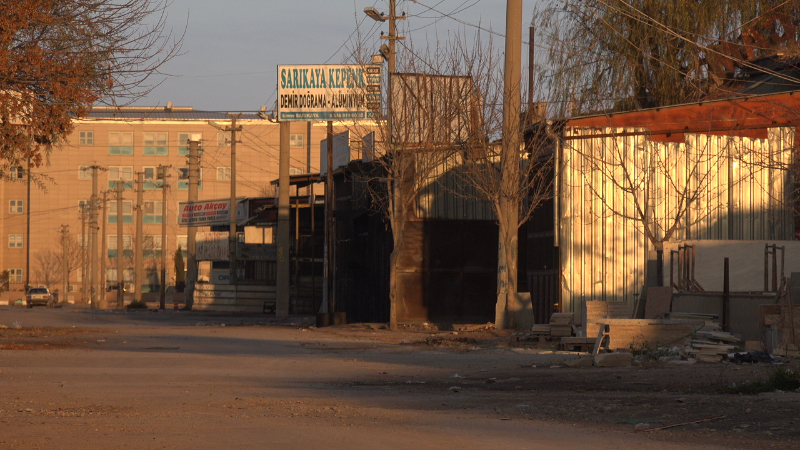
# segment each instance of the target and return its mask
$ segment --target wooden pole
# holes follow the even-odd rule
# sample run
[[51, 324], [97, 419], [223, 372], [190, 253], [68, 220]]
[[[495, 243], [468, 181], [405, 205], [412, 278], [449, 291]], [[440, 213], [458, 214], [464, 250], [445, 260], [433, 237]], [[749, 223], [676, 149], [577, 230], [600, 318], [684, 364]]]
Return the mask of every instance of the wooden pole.
[[106, 281], [107, 273], [107, 246], [108, 242], [107, 235], [107, 199], [108, 192], [106, 189], [103, 193], [102, 206], [102, 212], [100, 216], [100, 220], [102, 223], [102, 230], [100, 240], [101, 241], [99, 289], [100, 297], [100, 307], [106, 310], [109, 306], [105, 294], [107, 285]]
[[92, 195], [90, 201], [90, 219], [89, 223], [90, 231], [90, 278], [91, 280], [90, 287], [91, 309], [98, 309], [100, 306], [99, 297], [100, 293], [99, 282], [99, 277], [97, 272], [99, 268], [98, 261], [98, 220], [99, 186], [98, 182], [99, 168], [97, 165], [92, 165]]
[[729, 258], [725, 257], [724, 260], [723, 289], [722, 321], [724, 331], [728, 332], [730, 329], [730, 289], [729, 266]]
[[87, 296], [88, 286], [87, 281], [89, 277], [87, 275], [87, 258], [86, 251], [87, 247], [86, 230], [86, 213], [87, 205], [81, 205], [81, 238], [80, 242], [81, 252], [81, 303], [86, 303], [88, 295]]
[[117, 194], [117, 252], [117, 308], [124, 308], [124, 250], [123, 227], [123, 203], [123, 181], [118, 179], [116, 188]]
[[164, 310], [165, 308], [165, 304], [167, 281], [167, 271], [166, 267], [167, 263], [167, 220], [168, 222], [167, 213], [167, 192], [168, 188], [167, 179], [167, 174], [168, 166], [159, 166], [160, 177], [162, 181], [162, 216], [161, 243], [161, 263], [160, 284], [159, 309]]
[[134, 299], [137, 302], [143, 302], [142, 290], [143, 282], [143, 219], [144, 212], [143, 193], [144, 172], [137, 172], [136, 188], [137, 202], [136, 208], [137, 212], [136, 217], [135, 231], [134, 268], [135, 272], [134, 285], [135, 294]]
[[69, 283], [69, 268], [68, 239], [68, 225], [61, 225], [62, 229], [62, 276], [63, 280], [62, 285], [62, 293], [59, 297], [59, 303], [68, 303]]
[[333, 251], [332, 247], [333, 237], [333, 178], [332, 174], [333, 154], [333, 121], [327, 121], [327, 162], [325, 192], [325, 218], [324, 239], [325, 243], [324, 247], [323, 288], [323, 312], [328, 313], [334, 313], [334, 296], [332, 287], [333, 271]]
[[290, 140], [290, 122], [280, 122], [279, 181], [277, 239], [277, 294], [276, 317], [286, 317], [289, 313], [290, 281], [290, 262], [289, 251], [291, 244], [291, 229], [289, 196], [289, 162]]

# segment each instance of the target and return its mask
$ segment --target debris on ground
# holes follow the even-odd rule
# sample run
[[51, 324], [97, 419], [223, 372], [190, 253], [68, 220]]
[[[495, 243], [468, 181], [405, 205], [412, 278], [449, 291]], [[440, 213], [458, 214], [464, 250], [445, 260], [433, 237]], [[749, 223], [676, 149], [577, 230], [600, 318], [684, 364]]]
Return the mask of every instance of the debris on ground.
[[566, 367], [573, 367], [571, 368], [580, 367], [589, 367], [593, 366], [593, 357], [582, 357], [574, 359], [567, 360], [562, 364]]
[[752, 351], [748, 352], [736, 352], [726, 355], [729, 361], [739, 364], [750, 363], [750, 364], [761, 363], [771, 363], [778, 362], [769, 353], [761, 351]]
[[703, 418], [689, 421], [681, 422], [665, 425], [650, 427], [649, 424], [637, 424], [634, 431], [641, 432], [646, 432], [677, 427], [680, 426], [698, 423], [705, 422], [726, 417], [725, 415], [717, 415]]
[[476, 339], [467, 337], [449, 337], [434, 336], [426, 338], [424, 341], [417, 341], [412, 343], [415, 345], [439, 346], [450, 347], [454, 347], [466, 345], [474, 345], [477, 343]]
[[699, 361], [708, 362], [720, 362], [741, 343], [742, 340], [730, 333], [715, 330], [709, 331], [700, 331], [696, 332], [693, 338], [689, 341], [690, 345], [685, 352]]
[[610, 353], [599, 353], [593, 356], [594, 365], [598, 367], [626, 367], [632, 365], [632, 357], [631, 353], [625, 352], [614, 352]]

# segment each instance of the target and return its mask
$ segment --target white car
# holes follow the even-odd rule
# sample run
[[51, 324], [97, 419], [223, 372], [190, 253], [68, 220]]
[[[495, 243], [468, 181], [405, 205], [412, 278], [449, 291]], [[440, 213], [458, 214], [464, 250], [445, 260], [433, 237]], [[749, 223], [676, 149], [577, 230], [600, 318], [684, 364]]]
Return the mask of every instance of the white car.
[[45, 306], [52, 306], [53, 296], [47, 288], [40, 287], [38, 288], [33, 288], [29, 289], [26, 295], [26, 303], [28, 308], [38, 305]]

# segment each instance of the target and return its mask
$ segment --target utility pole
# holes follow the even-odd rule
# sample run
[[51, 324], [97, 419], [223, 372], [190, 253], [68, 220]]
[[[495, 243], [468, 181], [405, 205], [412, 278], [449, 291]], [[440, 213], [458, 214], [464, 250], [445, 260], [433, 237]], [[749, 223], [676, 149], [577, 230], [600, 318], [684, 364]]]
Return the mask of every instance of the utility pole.
[[233, 285], [237, 285], [237, 270], [238, 266], [237, 251], [238, 246], [237, 233], [236, 213], [237, 209], [236, 190], [236, 145], [237, 143], [236, 132], [242, 130], [240, 125], [237, 129], [236, 122], [240, 114], [230, 114], [232, 122], [230, 129], [231, 135], [231, 147], [230, 204], [229, 250], [230, 274], [229, 284]]
[[[185, 294], [185, 310], [191, 310], [193, 306], [193, 295], [198, 277], [198, 268], [196, 256], [196, 238], [197, 226], [188, 226], [187, 243], [187, 251], [188, 255], [187, 262], [187, 276]], [[192, 204], [198, 201], [199, 163], [199, 141], [189, 140], [189, 179], [188, 202]]]
[[108, 241], [107, 236], [107, 198], [108, 190], [103, 191], [102, 207], [102, 211], [100, 219], [102, 221], [101, 244], [100, 267], [100, 281], [99, 285], [100, 299], [100, 307], [104, 309], [108, 309], [108, 303], [106, 297], [107, 255], [107, 245]]
[[143, 216], [144, 212], [143, 195], [144, 172], [137, 172], [136, 191], [137, 196], [136, 215], [134, 261], [135, 274], [134, 277], [135, 282], [134, 289], [135, 290], [134, 301], [142, 302], [143, 255]]
[[29, 156], [27, 160], [26, 174], [27, 180], [26, 215], [26, 258], [25, 281], [25, 294], [30, 288], [30, 255], [31, 247], [30, 245], [31, 225], [31, 167], [32, 169], [31, 157]]
[[61, 225], [62, 243], [62, 293], [59, 297], [59, 303], [68, 303], [69, 282], [68, 243], [69, 234], [68, 225]]
[[165, 310], [165, 301], [167, 281], [167, 268], [166, 270], [167, 259], [167, 191], [169, 187], [167, 180], [168, 177], [167, 172], [171, 166], [158, 165], [158, 176], [162, 181], [162, 207], [161, 254], [160, 292], [159, 303], [159, 310]]
[[324, 312], [332, 314], [335, 306], [333, 288], [333, 197], [333, 178], [332, 174], [333, 154], [333, 121], [327, 121], [326, 155], [327, 167], [326, 173], [325, 196], [325, 217], [324, 240], [323, 283], [323, 304]]
[[290, 283], [290, 263], [289, 252], [291, 236], [290, 229], [289, 180], [290, 123], [285, 121], [280, 123], [279, 181], [278, 215], [277, 234], [277, 280], [276, 293], [277, 297], [276, 308], [276, 317], [288, 317], [289, 309]]
[[123, 232], [123, 181], [119, 180], [118, 179], [116, 188], [117, 196], [116, 195], [117, 205], [117, 308], [122, 309], [124, 306], [124, 255]]
[[237, 138], [236, 133], [242, 130], [241, 126], [237, 126], [237, 118], [242, 115], [239, 113], [229, 113], [227, 114], [231, 119], [231, 126], [223, 127], [212, 121], [208, 121], [209, 124], [222, 131], [231, 133], [231, 138], [230, 142], [231, 146], [230, 189], [230, 205], [229, 234], [229, 261], [230, 265], [229, 272], [229, 285], [237, 285], [237, 270], [238, 266], [237, 251], [238, 245], [237, 236], [236, 213], [236, 150]]
[[307, 134], [306, 145], [307, 149], [306, 173], [309, 174], [311, 173], [311, 165], [312, 151], [311, 142], [312, 126], [312, 122], [308, 121], [307, 124]]
[[498, 203], [498, 226], [499, 230], [498, 253], [497, 296], [495, 326], [499, 329], [515, 326], [516, 301], [516, 280], [518, 249], [519, 204], [512, 199], [514, 192], [518, 189], [520, 181], [519, 165], [520, 153], [521, 60], [522, 20], [522, 0], [507, 0], [503, 108], [502, 142], [500, 168], [500, 189]]
[[[365, 13], [371, 18], [377, 21], [389, 21], [389, 35], [380, 37], [388, 40], [388, 52], [384, 52], [384, 47], [381, 48], [381, 54], [386, 58], [388, 65], [387, 96], [387, 122], [386, 139], [387, 151], [393, 154], [394, 147], [393, 140], [394, 133], [393, 108], [393, 82], [392, 78], [396, 68], [395, 64], [396, 50], [396, 41], [406, 39], [402, 36], [397, 36], [396, 25], [396, 20], [401, 20], [405, 19], [405, 15], [397, 17], [396, 12], [396, 0], [390, 0], [390, 9], [388, 17], [377, 13], [375, 9], [371, 7], [365, 8]], [[397, 293], [391, 297], [389, 324], [392, 330], [397, 329]], [[403, 181], [399, 176], [393, 180], [392, 187], [395, 196], [403, 195], [404, 189], [402, 185]], [[399, 160], [395, 154], [395, 158], [394, 164], [405, 164], [405, 162]], [[404, 203], [395, 201], [394, 204], [396, 208], [398, 203]], [[328, 200], [326, 192], [326, 205]], [[401, 227], [406, 224], [400, 224]]]
[[533, 113], [533, 103], [535, 87], [535, 45], [535, 28], [530, 25], [529, 30], [528, 61], [529, 65], [528, 74], [528, 98], [527, 102], [528, 118], [527, 122], [531, 123], [537, 119], [532, 118], [531, 114]]
[[97, 276], [98, 264], [97, 246], [98, 232], [97, 214], [98, 212], [98, 183], [99, 167], [96, 165], [92, 165], [92, 195], [90, 201], [90, 230], [91, 234], [90, 247], [90, 260], [91, 265], [90, 274], [91, 286], [90, 290], [91, 304], [92, 309], [99, 309], [98, 289], [96, 285], [99, 280]]
[[88, 296], [87, 293], [87, 265], [86, 250], [87, 246], [86, 231], [86, 214], [87, 204], [83, 203], [80, 207], [81, 221], [81, 238], [80, 242], [81, 252], [81, 303], [85, 303]]

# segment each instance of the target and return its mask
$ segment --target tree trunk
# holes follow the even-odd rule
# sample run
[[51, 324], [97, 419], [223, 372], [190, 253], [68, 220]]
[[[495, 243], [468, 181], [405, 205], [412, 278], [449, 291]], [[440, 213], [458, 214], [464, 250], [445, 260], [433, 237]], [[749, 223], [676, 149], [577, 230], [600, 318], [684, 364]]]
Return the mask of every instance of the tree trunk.
[[390, 330], [397, 330], [397, 301], [399, 300], [397, 292], [397, 266], [399, 259], [399, 250], [396, 245], [390, 255], [389, 290], [390, 309], [389, 324]]
[[518, 206], [515, 202], [501, 199], [498, 217], [499, 232], [498, 237], [497, 301], [496, 306], [495, 326], [497, 329], [514, 328], [520, 321], [519, 315], [522, 311], [516, 296], [517, 291], [518, 271]]

